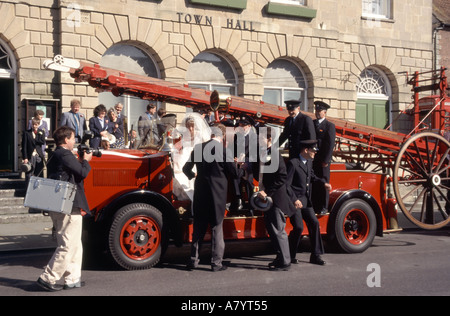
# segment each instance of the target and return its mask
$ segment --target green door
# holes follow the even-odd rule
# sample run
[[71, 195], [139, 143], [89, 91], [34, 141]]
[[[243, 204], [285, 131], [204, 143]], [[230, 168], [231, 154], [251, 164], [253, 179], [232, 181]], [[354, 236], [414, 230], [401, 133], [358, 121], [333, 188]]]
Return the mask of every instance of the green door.
[[356, 123], [362, 124], [379, 128], [383, 129], [387, 127], [389, 123], [389, 101], [385, 100], [378, 100], [362, 99], [358, 99], [356, 105]]
[[14, 80], [10, 79], [0, 79], [0, 94], [2, 97], [0, 104], [3, 119], [2, 120], [2, 124], [0, 124], [0, 135], [2, 135], [2, 140], [0, 143], [0, 172], [9, 172], [13, 171], [14, 163], [14, 139], [15, 135], [14, 122]]

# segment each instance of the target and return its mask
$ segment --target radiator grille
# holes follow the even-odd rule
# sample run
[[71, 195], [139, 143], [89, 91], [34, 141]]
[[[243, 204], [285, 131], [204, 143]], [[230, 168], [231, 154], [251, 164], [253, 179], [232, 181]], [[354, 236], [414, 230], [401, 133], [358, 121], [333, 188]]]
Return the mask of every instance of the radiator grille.
[[136, 186], [137, 180], [136, 169], [95, 169], [93, 176], [93, 182], [94, 186]]

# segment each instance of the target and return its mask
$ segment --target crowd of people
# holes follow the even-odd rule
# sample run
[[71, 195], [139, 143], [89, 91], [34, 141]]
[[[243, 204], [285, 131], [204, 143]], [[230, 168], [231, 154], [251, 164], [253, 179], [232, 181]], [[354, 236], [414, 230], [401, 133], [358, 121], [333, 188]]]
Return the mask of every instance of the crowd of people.
[[[212, 237], [211, 271], [220, 271], [227, 268], [222, 263], [224, 247], [222, 223], [224, 219], [228, 187], [227, 182], [229, 178], [233, 182], [234, 196], [229, 207], [231, 213], [235, 212], [243, 207], [244, 203], [240, 185], [243, 181], [247, 192], [253, 192], [253, 177], [258, 181], [259, 189], [256, 196], [262, 200], [272, 199], [271, 206], [264, 212], [265, 224], [276, 253], [276, 258], [269, 265], [269, 269], [277, 271], [289, 270], [290, 266], [299, 262], [296, 257], [303, 231], [303, 220], [307, 225], [311, 243], [310, 263], [324, 265], [323, 255], [324, 249], [320, 233], [320, 227], [316, 214], [323, 215], [328, 212], [328, 193], [331, 189], [330, 181], [330, 166], [335, 136], [335, 126], [325, 118], [329, 105], [321, 101], [315, 101], [315, 121], [300, 112], [300, 100], [286, 101], [286, 108], [289, 114], [284, 123], [284, 128], [276, 144], [270, 128], [257, 137], [259, 151], [268, 151], [253, 158], [249, 148], [254, 140], [251, 135], [254, 125], [248, 117], [239, 118], [236, 130], [232, 133], [233, 141], [227, 140], [226, 127], [222, 124], [214, 125], [211, 139], [195, 143], [190, 157], [182, 169], [186, 177], [190, 180], [195, 179], [193, 186], [193, 209], [194, 227], [190, 262], [186, 265], [190, 271], [198, 266], [198, 255], [207, 227], [211, 225]], [[272, 146], [286, 143], [290, 155], [286, 163], [279, 150], [273, 150]], [[208, 147], [214, 151], [210, 156], [223, 158], [214, 160], [195, 157], [195, 152], [204, 152]], [[293, 228], [289, 235], [285, 231], [286, 217], [289, 217]], [[276, 170], [264, 168], [274, 159], [278, 162]], [[234, 162], [225, 157], [228, 152], [234, 153]], [[233, 144], [234, 148], [230, 151], [228, 143]], [[260, 157], [271, 157], [264, 162]], [[243, 157], [239, 157], [239, 153], [243, 153]], [[218, 150], [224, 151], [217, 155]]]
[[[296, 258], [303, 231], [303, 220], [307, 225], [311, 243], [310, 263], [321, 265], [326, 264], [321, 256], [324, 252], [317, 215], [327, 214], [330, 185], [330, 167], [335, 136], [335, 126], [325, 118], [329, 105], [321, 101], [315, 101], [315, 121], [300, 112], [300, 100], [285, 101], [288, 114], [277, 143], [270, 127], [263, 133], [258, 133], [255, 122], [248, 116], [236, 118], [234, 122], [226, 119], [215, 123], [210, 114], [188, 113], [176, 130], [181, 140], [172, 149], [174, 173], [174, 193], [177, 198], [192, 200], [193, 234], [190, 259], [187, 267], [190, 271], [198, 266], [200, 250], [207, 228], [211, 226], [212, 238], [211, 271], [221, 271], [227, 268], [222, 262], [225, 246], [222, 225], [227, 207], [230, 215], [245, 208], [253, 212], [254, 205], [249, 201], [255, 189], [253, 179], [256, 179], [259, 187], [254, 197], [264, 201], [270, 201], [269, 207], [263, 211], [266, 227], [277, 256], [267, 267], [272, 270], [279, 271], [289, 270], [290, 266], [299, 262]], [[79, 187], [72, 215], [52, 215], [57, 234], [58, 248], [37, 283], [46, 290], [53, 291], [63, 289], [55, 282], [65, 276], [65, 288], [76, 288], [81, 286], [81, 254], [79, 241], [81, 210], [89, 210], [83, 188], [83, 179], [89, 174], [91, 154], [79, 155], [78, 159], [70, 153], [76, 143], [81, 142], [88, 126], [93, 135], [90, 141], [91, 148], [149, 148], [162, 143], [161, 119], [166, 113], [157, 110], [155, 104], [150, 103], [145, 113], [138, 118], [137, 130], [128, 131], [127, 118], [122, 113], [123, 105], [119, 103], [109, 109], [101, 104], [94, 108], [94, 116], [87, 120], [80, 112], [80, 100], [72, 100], [70, 110], [61, 116], [60, 125], [54, 134], [57, 147], [53, 160], [48, 166], [49, 178], [61, 179], [62, 176]], [[45, 139], [48, 134], [48, 128], [42, 119], [43, 113], [36, 111], [35, 116], [29, 123], [29, 129], [24, 133], [22, 145], [23, 165], [30, 165], [26, 170], [27, 177], [41, 173], [45, 160]], [[289, 152], [289, 158], [285, 160], [276, 147], [285, 144]], [[229, 182], [232, 182], [232, 202], [227, 205]], [[287, 216], [293, 228], [288, 236], [285, 229]], [[258, 149], [256, 155], [250, 150], [251, 144], [256, 142]], [[266, 168], [274, 158], [277, 162], [276, 168]], [[227, 126], [233, 128], [231, 133], [227, 132]], [[211, 157], [205, 158], [205, 151], [209, 153]]]

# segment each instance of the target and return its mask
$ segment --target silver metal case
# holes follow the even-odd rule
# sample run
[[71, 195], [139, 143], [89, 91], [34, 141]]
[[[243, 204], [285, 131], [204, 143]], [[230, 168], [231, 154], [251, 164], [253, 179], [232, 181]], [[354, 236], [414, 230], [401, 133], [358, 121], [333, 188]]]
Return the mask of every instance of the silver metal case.
[[23, 206], [47, 211], [56, 212], [67, 214], [71, 214], [76, 191], [76, 185], [68, 182], [56, 180], [37, 177], [32, 176], [29, 182]]

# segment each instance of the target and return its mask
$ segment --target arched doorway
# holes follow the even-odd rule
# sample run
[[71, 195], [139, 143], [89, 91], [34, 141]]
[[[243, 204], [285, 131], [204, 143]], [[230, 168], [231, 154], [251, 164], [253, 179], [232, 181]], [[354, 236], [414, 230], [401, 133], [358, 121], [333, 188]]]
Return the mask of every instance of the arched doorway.
[[18, 128], [16, 122], [17, 122], [16, 95], [16, 63], [12, 53], [8, 46], [0, 39], [0, 94], [2, 97], [1, 108], [2, 106], [2, 124], [0, 124], [0, 135], [2, 135], [2, 142], [0, 142], [0, 152], [2, 153], [0, 156], [0, 172], [12, 172], [17, 170], [17, 159], [18, 155], [17, 151], [18, 145]]
[[381, 71], [372, 66], [364, 70], [358, 78], [357, 89], [356, 116], [356, 123], [358, 123], [384, 129], [388, 126], [391, 119], [391, 87], [387, 76]]

